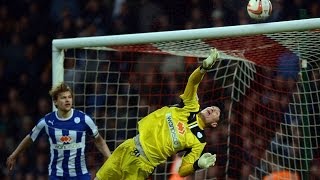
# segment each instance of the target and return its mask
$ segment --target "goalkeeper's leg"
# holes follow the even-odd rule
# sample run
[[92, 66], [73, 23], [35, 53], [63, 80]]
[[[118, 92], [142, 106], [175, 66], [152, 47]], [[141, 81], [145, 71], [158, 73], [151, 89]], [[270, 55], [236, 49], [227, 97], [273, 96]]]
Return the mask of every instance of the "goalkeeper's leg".
[[99, 170], [96, 175], [97, 176], [96, 180], [105, 180], [126, 179], [145, 179], [153, 172], [154, 168], [147, 159], [136, 153], [136, 147], [133, 139], [128, 139], [119, 146], [116, 149], [109, 158], [103, 165]]

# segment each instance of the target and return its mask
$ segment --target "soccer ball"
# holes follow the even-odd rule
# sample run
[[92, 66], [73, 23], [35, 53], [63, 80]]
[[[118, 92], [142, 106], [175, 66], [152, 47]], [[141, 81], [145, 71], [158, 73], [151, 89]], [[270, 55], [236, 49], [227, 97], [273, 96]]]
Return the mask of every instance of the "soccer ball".
[[272, 11], [272, 5], [270, 1], [271, 0], [249, 0], [247, 7], [247, 11], [249, 16], [253, 19], [258, 20], [264, 20], [269, 17]]

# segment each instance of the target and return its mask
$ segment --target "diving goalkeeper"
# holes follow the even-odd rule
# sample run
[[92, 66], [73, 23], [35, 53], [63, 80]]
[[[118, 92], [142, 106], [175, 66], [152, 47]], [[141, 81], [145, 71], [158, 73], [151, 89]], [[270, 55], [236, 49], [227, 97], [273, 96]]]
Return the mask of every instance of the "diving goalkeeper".
[[145, 179], [149, 177], [156, 166], [167, 160], [167, 158], [181, 151], [187, 151], [182, 158], [182, 163], [179, 172], [179, 176], [187, 176], [199, 169], [205, 169], [215, 165], [216, 155], [209, 153], [202, 153], [206, 144], [205, 139], [204, 128], [212, 128], [217, 126], [220, 116], [220, 110], [217, 106], [213, 106], [200, 110], [197, 93], [197, 89], [207, 70], [211, 68], [220, 55], [216, 49], [212, 49], [209, 56], [203, 61], [202, 65], [195, 70], [190, 76], [183, 94], [180, 97], [182, 101], [176, 105], [163, 107], [149, 114], [138, 122], [138, 128], [139, 134], [132, 138], [127, 140], [117, 147], [112, 154], [99, 170], [96, 175], [96, 180], [131, 179], [129, 180]]

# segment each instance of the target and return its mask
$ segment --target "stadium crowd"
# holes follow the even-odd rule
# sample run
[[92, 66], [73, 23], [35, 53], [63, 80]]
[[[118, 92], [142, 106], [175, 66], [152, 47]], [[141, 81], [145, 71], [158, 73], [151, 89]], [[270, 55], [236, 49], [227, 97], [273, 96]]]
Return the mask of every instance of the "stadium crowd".
[[[40, 138], [37, 144], [27, 151], [18, 159], [17, 166], [14, 172], [14, 176], [10, 176], [5, 163], [8, 156], [22, 139], [33, 127], [40, 117], [51, 111], [52, 106], [50, 97], [48, 93], [51, 87], [51, 40], [58, 38], [64, 38], [124, 34], [163, 31], [236, 25], [256, 23], [249, 18], [246, 11], [247, 1], [219, 0], [194, 0], [180, 1], [164, 0], [160, 1], [152, 0], [137, 0], [133, 1], [125, 0], [52, 0], [47, 1], [39, 0], [0, 0], [0, 34], [1, 38], [0, 47], [0, 179], [47, 179], [48, 145], [46, 137]], [[273, 14], [265, 21], [270, 22], [320, 17], [320, 0], [272, 0]], [[313, 170], [319, 168], [319, 162], [315, 162], [312, 169], [315, 174], [320, 172]], [[245, 178], [246, 167], [241, 167]], [[218, 136], [224, 131], [218, 131], [214, 137]]]

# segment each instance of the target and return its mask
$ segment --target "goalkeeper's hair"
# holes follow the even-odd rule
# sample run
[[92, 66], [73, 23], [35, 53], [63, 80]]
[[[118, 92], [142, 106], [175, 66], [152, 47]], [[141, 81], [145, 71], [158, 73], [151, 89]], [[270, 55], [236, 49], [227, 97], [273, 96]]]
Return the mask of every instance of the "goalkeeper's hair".
[[68, 92], [70, 92], [72, 97], [73, 97], [73, 93], [72, 89], [65, 83], [63, 82], [61, 83], [60, 83], [52, 87], [52, 88], [49, 92], [49, 93], [53, 100], [57, 100], [58, 99], [58, 95], [61, 93], [70, 91]]
[[213, 102], [213, 106], [215, 106], [219, 108], [220, 110], [220, 117], [219, 121], [222, 122], [224, 119], [225, 115], [224, 111], [225, 107], [224, 102], [222, 100], [218, 100]]

